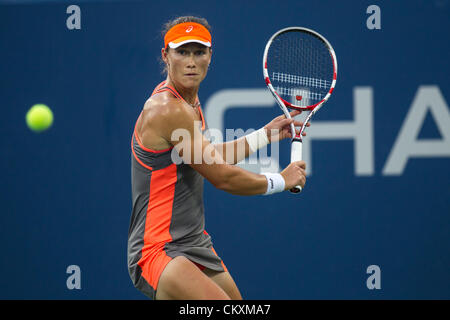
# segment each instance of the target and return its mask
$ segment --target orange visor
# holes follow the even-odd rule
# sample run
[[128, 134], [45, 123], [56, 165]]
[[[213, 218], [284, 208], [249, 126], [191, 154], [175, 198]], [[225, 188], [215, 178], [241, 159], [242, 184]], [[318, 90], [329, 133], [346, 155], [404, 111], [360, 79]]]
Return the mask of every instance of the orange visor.
[[164, 38], [165, 48], [169, 47], [174, 49], [187, 43], [194, 42], [199, 43], [207, 47], [211, 47], [211, 35], [207, 28], [202, 25], [198, 23], [192, 22], [188, 22], [174, 25], [166, 34]]

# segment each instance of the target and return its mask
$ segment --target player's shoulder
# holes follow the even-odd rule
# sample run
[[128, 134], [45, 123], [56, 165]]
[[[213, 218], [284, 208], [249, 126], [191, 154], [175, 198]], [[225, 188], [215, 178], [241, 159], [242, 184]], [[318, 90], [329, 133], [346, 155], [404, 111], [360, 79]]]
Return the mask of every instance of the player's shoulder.
[[185, 102], [183, 100], [176, 97], [169, 92], [162, 92], [153, 95], [144, 103], [144, 113], [150, 115], [153, 120], [158, 119], [163, 123], [168, 124], [174, 122], [189, 120], [195, 118], [195, 115], [192, 111], [190, 106]]
[[170, 112], [168, 113], [178, 112], [182, 111], [186, 109], [185, 102], [175, 96], [169, 92], [161, 92], [151, 96], [146, 102], [144, 106], [144, 110], [149, 109], [155, 109], [161, 112]]

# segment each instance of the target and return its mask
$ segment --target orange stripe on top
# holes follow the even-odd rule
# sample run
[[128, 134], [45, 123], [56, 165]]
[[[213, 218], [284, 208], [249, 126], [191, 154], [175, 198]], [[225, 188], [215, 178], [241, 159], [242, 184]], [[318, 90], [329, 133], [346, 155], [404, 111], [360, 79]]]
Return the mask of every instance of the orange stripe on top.
[[198, 110], [201, 118], [202, 124], [201, 130], [203, 130], [201, 131], [205, 130], [205, 122], [201, 107], [199, 106], [198, 105]]
[[164, 85], [165, 85], [166, 81], [163, 81], [159, 84], [158, 84], [152, 93], [153, 96], [156, 92], [157, 91]]
[[[148, 166], [141, 161], [136, 154], [134, 150], [133, 141], [133, 139], [131, 139], [131, 149], [135, 159], [144, 167], [148, 169], [149, 170], [153, 170], [153, 168], [149, 166]], [[137, 139], [137, 134], [136, 137]]]
[[168, 148], [159, 150], [155, 150], [145, 147], [142, 143], [138, 135], [136, 130], [137, 124], [142, 114], [142, 111], [138, 118], [135, 125], [134, 133], [136, 140], [141, 148], [146, 151], [149, 152], [156, 153], [160, 153], [168, 151], [172, 149], [173, 147], [173, 146]]
[[171, 241], [172, 237], [169, 230], [172, 217], [172, 212], [175, 190], [175, 186], [177, 179], [177, 166], [172, 164], [164, 169], [153, 171], [151, 175], [149, 201], [145, 223], [144, 244], [142, 251], [142, 257], [138, 263], [142, 269], [142, 275], [153, 288], [157, 288], [159, 277], [164, 268], [171, 259], [162, 249], [166, 243]]

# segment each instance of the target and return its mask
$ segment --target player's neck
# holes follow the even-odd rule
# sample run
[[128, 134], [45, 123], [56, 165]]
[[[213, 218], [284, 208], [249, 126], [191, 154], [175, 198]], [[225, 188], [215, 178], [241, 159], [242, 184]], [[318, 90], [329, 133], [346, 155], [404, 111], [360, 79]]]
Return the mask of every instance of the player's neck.
[[185, 101], [193, 107], [195, 107], [197, 99], [199, 87], [191, 88], [185, 88], [183, 87], [184, 86], [178, 85], [168, 77], [166, 81], [166, 85], [173, 87], [181, 96]]

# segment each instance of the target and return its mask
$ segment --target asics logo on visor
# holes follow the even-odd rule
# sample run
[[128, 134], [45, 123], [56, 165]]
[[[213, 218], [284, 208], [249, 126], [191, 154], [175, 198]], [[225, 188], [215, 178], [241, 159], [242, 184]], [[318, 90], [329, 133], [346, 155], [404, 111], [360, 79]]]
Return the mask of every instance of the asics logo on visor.
[[188, 33], [192, 31], [193, 30], [193, 26], [189, 26], [186, 30], [186, 33]]

